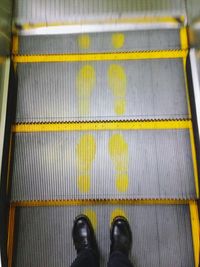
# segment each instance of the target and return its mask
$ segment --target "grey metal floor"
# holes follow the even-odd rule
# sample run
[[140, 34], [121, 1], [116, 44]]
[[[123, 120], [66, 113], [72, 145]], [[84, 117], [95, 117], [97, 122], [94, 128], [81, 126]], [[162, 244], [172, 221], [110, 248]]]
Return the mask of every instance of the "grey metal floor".
[[196, 197], [189, 130], [185, 129], [183, 130], [153, 130], [107, 131], [90, 131], [34, 133], [17, 133], [15, 136], [14, 161], [12, 183], [12, 201], [31, 200], [79, 199], [118, 199], [165, 198], [188, 199]]
[[182, 267], [193, 267], [194, 265], [189, 208], [183, 205], [175, 206], [164, 206], [94, 206], [60, 207], [46, 207], [18, 208], [16, 216], [17, 216], [16, 224], [17, 234], [15, 242], [15, 255], [13, 259], [14, 262], [13, 267], [25, 267], [29, 266], [40, 267], [64, 267], [69, 266], [76, 257], [76, 253], [72, 242], [71, 233], [74, 217], [81, 213], [84, 213], [91, 217], [96, 233], [101, 255], [101, 266], [105, 267], [108, 259], [109, 249], [109, 227], [111, 218], [117, 214], [125, 215], [128, 219], [132, 228], [133, 244], [131, 258], [137, 267], [167, 267], [171, 266]]

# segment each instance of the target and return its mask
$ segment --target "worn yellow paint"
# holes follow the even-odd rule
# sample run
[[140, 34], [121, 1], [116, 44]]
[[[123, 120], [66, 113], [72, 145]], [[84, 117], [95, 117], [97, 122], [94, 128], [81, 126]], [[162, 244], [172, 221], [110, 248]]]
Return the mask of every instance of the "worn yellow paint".
[[83, 215], [84, 213], [90, 220], [95, 231], [97, 228], [97, 216], [96, 212], [92, 209], [86, 209], [83, 211]]
[[80, 191], [80, 192], [85, 193], [90, 191], [91, 183], [91, 173], [92, 164], [95, 158], [96, 152], [96, 144], [94, 136], [90, 134], [85, 134], [83, 135], [82, 135], [77, 145], [76, 146], [76, 157], [78, 173], [78, 187]]
[[120, 33], [116, 33], [112, 34], [112, 44], [113, 48], [118, 49], [122, 48], [124, 46], [125, 38], [124, 34]]
[[70, 123], [55, 123], [37, 124], [39, 123], [33, 124], [16, 124], [12, 126], [12, 132], [17, 133], [41, 132], [45, 132], [76, 131], [81, 131], [114, 130], [142, 130], [165, 129], [188, 129], [192, 128], [192, 124], [191, 120], [182, 120], [178, 121], [137, 121], [129, 122], [131, 121], [123, 122], [124, 121], [116, 122], [92, 122]]
[[7, 248], [8, 265], [8, 267], [12, 267], [13, 250], [14, 242], [14, 235], [15, 219], [15, 207], [12, 205], [10, 206], [9, 215], [8, 231]]
[[193, 128], [191, 128], [189, 129], [190, 135], [191, 151], [192, 155], [193, 165], [194, 177], [195, 185], [196, 193], [196, 197], [199, 198], [199, 189], [198, 174], [197, 161], [196, 154], [196, 150], [194, 137]]
[[110, 217], [110, 225], [116, 217], [121, 216], [126, 217], [124, 218], [128, 219], [126, 214], [124, 210], [119, 208], [117, 208], [113, 210]]
[[4, 57], [0, 56], [0, 64], [4, 64], [6, 61], [7, 57]]
[[19, 39], [18, 35], [13, 35], [12, 46], [12, 53], [15, 55], [17, 55], [19, 51]]
[[113, 94], [114, 98], [114, 109], [116, 114], [119, 115], [119, 116], [124, 114], [126, 109], [126, 99], [127, 81], [126, 74], [124, 69], [122, 66], [115, 64], [111, 64], [108, 69], [108, 83], [109, 87]]
[[104, 205], [187, 205], [189, 204], [189, 200], [181, 199], [133, 199], [80, 199], [76, 200], [72, 199], [74, 200], [52, 200], [48, 201], [44, 200], [30, 201], [23, 201], [11, 202], [12, 207], [31, 207], [50, 206], [78, 206], [76, 205], [83, 206]]
[[137, 52], [115, 53], [104, 53], [98, 54], [100, 53], [86, 54], [75, 54], [53, 55], [14, 55], [12, 58], [14, 63], [34, 63], [39, 62], [37, 63], [44, 62], [61, 62], [94, 61], [100, 61], [121, 60], [138, 60], [153, 59], [172, 58], [170, 59], [177, 58], [182, 58], [186, 57], [187, 53], [185, 50], [166, 50], [162, 51], [143, 51]]
[[194, 259], [195, 263], [195, 267], [199, 267], [199, 262], [200, 244], [200, 230], [198, 210], [197, 203], [194, 201], [190, 201], [189, 207], [190, 207], [191, 224], [192, 228], [193, 243]]
[[129, 179], [128, 174], [128, 164], [129, 160], [128, 149], [128, 145], [125, 140], [122, 134], [115, 134], [113, 135], [112, 135], [109, 141], [109, 150], [110, 156], [112, 160], [116, 170], [116, 186], [119, 192], [126, 192], [128, 188]]
[[181, 49], [186, 50], [188, 49], [188, 42], [187, 29], [188, 28], [184, 27], [180, 29], [180, 35]]
[[85, 116], [89, 114], [90, 108], [90, 103], [91, 95], [96, 83], [96, 74], [93, 66], [89, 65], [85, 65], [81, 67], [76, 78], [76, 88], [78, 100], [79, 111], [81, 115]]
[[90, 48], [91, 40], [90, 41], [90, 36], [88, 34], [84, 34], [79, 36], [78, 37], [78, 45], [80, 49], [82, 49], [86, 50]]

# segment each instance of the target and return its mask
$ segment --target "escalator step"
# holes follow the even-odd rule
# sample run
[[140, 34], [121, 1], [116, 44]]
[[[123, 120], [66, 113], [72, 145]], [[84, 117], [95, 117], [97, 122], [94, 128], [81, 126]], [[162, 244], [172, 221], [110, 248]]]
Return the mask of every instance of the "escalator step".
[[44, 23], [46, 25], [53, 24], [70, 23], [70, 24], [75, 22], [81, 24], [87, 21], [95, 21], [98, 23], [102, 21], [104, 22], [110, 20], [116, 21], [138, 17], [170, 17], [177, 17], [185, 16], [186, 13], [185, 2], [181, 0], [152, 0], [151, 3], [147, 0], [134, 0], [136, 1], [124, 0], [86, 0], [79, 1], [71, 0], [53, 0], [49, 1], [43, 0], [36, 0], [32, 1], [22, 0], [15, 0], [15, 13], [14, 11], [15, 22], [19, 25], [29, 24], [31, 25]]
[[75, 258], [76, 254], [72, 241], [71, 234], [74, 218], [81, 213], [88, 215], [94, 226], [101, 254], [101, 267], [105, 267], [108, 259], [110, 241], [109, 232], [110, 221], [117, 215], [122, 215], [128, 218], [132, 229], [133, 243], [131, 257], [136, 266], [147, 267], [167, 267], [171, 266], [182, 267], [193, 267], [194, 263], [192, 237], [189, 208], [187, 205], [137, 206], [116, 206], [112, 205], [104, 206], [96, 205], [98, 206], [50, 207], [31, 207], [17, 208], [15, 224], [15, 252], [13, 258], [13, 267], [21, 267], [34, 266], [41, 267], [45, 266], [52, 267], [64, 267], [69, 266]]
[[180, 57], [175, 59], [156, 59], [134, 60], [101, 61], [87, 62], [70, 62], [48, 63], [21, 63], [17, 66], [19, 82], [18, 87], [18, 96], [16, 120], [19, 123], [26, 122], [79, 121], [130, 120], [137, 119], [186, 119], [190, 117], [188, 109], [188, 105], [183, 65], [183, 61]]
[[78, 199], [133, 199], [168, 198], [183, 199], [196, 197], [195, 184], [195, 174], [194, 167], [195, 161], [191, 146], [189, 129], [177, 129], [161, 130], [158, 129], [154, 130], [119, 130], [53, 132], [15, 133], [14, 161], [12, 183], [12, 201], [33, 200]]
[[100, 53], [121, 52], [138, 51], [161, 50], [172, 50], [181, 49], [180, 34], [180, 29], [167, 29], [161, 30], [158, 29], [154, 30], [138, 30], [134, 31], [112, 32], [103, 32], [95, 33], [77, 34], [45, 35], [23, 36], [19, 36], [19, 41], [18, 54], [23, 55], [52, 54], [69, 54], [92, 53]]

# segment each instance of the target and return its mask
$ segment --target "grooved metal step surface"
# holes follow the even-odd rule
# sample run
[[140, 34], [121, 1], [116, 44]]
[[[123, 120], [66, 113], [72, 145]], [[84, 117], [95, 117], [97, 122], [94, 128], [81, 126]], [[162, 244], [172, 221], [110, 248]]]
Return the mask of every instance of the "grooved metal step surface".
[[90, 131], [31, 133], [15, 133], [14, 160], [12, 182], [12, 201], [34, 200], [93, 199], [135, 199], [164, 198], [191, 199], [196, 197], [194, 173], [189, 130], [185, 129], [178, 130], [135, 130], [113, 131]]
[[72, 54], [89, 53], [93, 53], [97, 52], [101, 53], [116, 52], [141, 51], [154, 50], [166, 50], [181, 49], [180, 38], [180, 29], [164, 29], [160, 30], [159, 29], [155, 30], [151, 30], [114, 32], [91, 33], [79, 34], [71, 34], [51, 35], [19, 36], [19, 49], [18, 53], [21, 55], [48, 54], [64, 54], [68, 53]]
[[47, 24], [58, 23], [66, 23], [81, 22], [91, 20], [96, 21], [115, 20], [127, 18], [134, 18], [137, 16], [146, 17], [144, 16], [155, 17], [161, 16], [168, 17], [179, 17], [186, 14], [185, 1], [179, 0], [152, 0], [150, 3], [149, 0], [137, 0], [133, 1], [129, 0], [81, 0], [83, 1], [75, 0], [53, 0], [49, 1], [43, 0], [36, 0], [32, 1], [22, 0], [15, 0], [15, 10], [14, 14], [16, 23], [20, 25], [31, 23], [29, 24], [43, 23]]
[[135, 266], [144, 267], [167, 267], [171, 266], [182, 267], [194, 267], [193, 249], [189, 207], [186, 205], [170, 206], [111, 206], [85, 206], [63, 207], [36, 207], [18, 208], [16, 212], [15, 243], [14, 247], [15, 251], [13, 259], [14, 262], [13, 267], [22, 267], [33, 266], [42, 267], [46, 266], [51, 267], [63, 267], [70, 266], [76, 255], [71, 236], [72, 227], [74, 218], [82, 212], [90, 217], [93, 224], [100, 249], [101, 257], [101, 267], [105, 267], [108, 259], [110, 242], [109, 230], [110, 222], [116, 215], [122, 215], [127, 217], [131, 226], [133, 239], [131, 259]]
[[157, 59], [104, 61], [84, 62], [34, 63], [21, 63], [17, 65], [18, 77], [18, 92], [16, 122], [41, 122], [64, 121], [94, 121], [144, 119], [185, 119], [189, 117], [183, 63], [182, 59], [177, 58], [175, 59]]

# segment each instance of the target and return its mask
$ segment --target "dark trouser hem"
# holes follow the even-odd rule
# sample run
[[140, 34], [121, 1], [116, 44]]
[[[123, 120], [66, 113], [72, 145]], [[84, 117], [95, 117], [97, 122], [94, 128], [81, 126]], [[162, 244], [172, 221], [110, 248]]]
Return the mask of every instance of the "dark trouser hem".
[[[87, 249], [80, 253], [72, 264], [71, 267], [98, 267], [100, 266], [99, 262], [99, 258], [96, 253], [93, 250]], [[128, 257], [124, 254], [120, 252], [117, 251], [112, 253], [109, 259], [108, 266], [109, 267], [133, 267], [133, 265], [130, 261]]]
[[75, 260], [72, 264], [71, 267], [99, 267], [99, 258], [95, 252], [93, 250], [89, 249], [85, 249], [85, 250], [78, 254], [77, 258]]
[[114, 252], [110, 255], [110, 256], [108, 264], [108, 267], [133, 267], [133, 265], [130, 261], [128, 257], [124, 254], [118, 251]]

